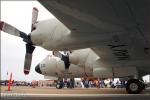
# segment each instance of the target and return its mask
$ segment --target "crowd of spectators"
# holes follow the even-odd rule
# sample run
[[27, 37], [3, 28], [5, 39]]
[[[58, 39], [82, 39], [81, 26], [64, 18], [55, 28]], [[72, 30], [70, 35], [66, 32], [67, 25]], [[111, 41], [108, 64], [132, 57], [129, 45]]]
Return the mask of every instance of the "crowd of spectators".
[[105, 80], [93, 80], [95, 81], [82, 80], [80, 83], [82, 88], [125, 88], [126, 84], [126, 81], [119, 81], [119, 80], [116, 82], [112, 80], [107, 80], [109, 79]]

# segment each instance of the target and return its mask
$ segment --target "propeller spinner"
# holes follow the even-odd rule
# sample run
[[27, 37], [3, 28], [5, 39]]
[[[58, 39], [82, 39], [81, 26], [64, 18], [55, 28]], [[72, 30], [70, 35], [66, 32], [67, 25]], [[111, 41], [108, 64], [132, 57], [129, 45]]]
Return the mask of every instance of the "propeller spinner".
[[[2, 21], [0, 21], [0, 30], [5, 32], [11, 35], [17, 36], [23, 38], [23, 41], [26, 42], [26, 51], [24, 65], [24, 73], [25, 75], [29, 74], [32, 60], [32, 54], [35, 48], [33, 45], [33, 43], [32, 43], [30, 35], [28, 35], [25, 33], [12, 26], [11, 25], [6, 23]], [[36, 29], [35, 28], [34, 26], [37, 21], [38, 13], [38, 9], [34, 7], [32, 11], [32, 19], [31, 32]]]

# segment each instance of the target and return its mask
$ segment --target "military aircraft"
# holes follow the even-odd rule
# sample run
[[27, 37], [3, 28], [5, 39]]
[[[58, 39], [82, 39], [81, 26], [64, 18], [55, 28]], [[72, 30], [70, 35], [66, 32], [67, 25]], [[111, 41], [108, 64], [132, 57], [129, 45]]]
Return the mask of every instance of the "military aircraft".
[[[123, 68], [134, 67], [138, 70], [138, 75], [137, 79], [133, 79], [129, 80], [129, 88], [136, 87], [132, 90], [141, 90], [139, 84], [141, 84], [138, 79], [140, 79], [142, 76], [150, 73], [149, 67], [150, 67], [149, 63], [150, 57], [149, 51], [150, 46], [149, 21], [149, 0], [37, 0], [58, 19], [51, 19], [43, 21], [37, 21], [38, 10], [35, 8], [33, 9], [32, 26], [31, 32], [29, 35], [4, 22], [0, 21], [0, 30], [1, 30], [12, 35], [18, 36], [22, 38], [26, 43], [26, 51], [24, 71], [25, 74], [29, 74], [32, 57], [32, 54], [34, 50], [35, 46], [40, 46], [48, 50], [56, 51], [63, 50], [74, 50], [86, 48], [91, 48], [100, 58], [101, 64], [105, 67], [114, 66]], [[133, 91], [132, 93], [138, 93]]]
[[[101, 79], [112, 78], [120, 78], [124, 81], [128, 81], [127, 86], [126, 88], [128, 93], [140, 93], [144, 88], [144, 83], [141, 81], [137, 81], [136, 77], [138, 76], [140, 67], [138, 68], [135, 66], [127, 66], [129, 65], [124, 66], [124, 64], [118, 66], [117, 64], [115, 65], [109, 65], [106, 63], [102, 62], [100, 57], [91, 49], [89, 48], [85, 48], [87, 49], [83, 49], [75, 50], [70, 54], [65, 55], [57, 51], [55, 51], [53, 52], [54, 56], [58, 57], [62, 60], [58, 60], [54, 57], [49, 56], [49, 55], [44, 59], [35, 67], [35, 71], [40, 74], [44, 75], [45, 78], [56, 79], [54, 80], [65, 78], [74, 78], [91, 77], [95, 78], [96, 77]], [[62, 83], [58, 82], [58, 84], [56, 88], [60, 88], [59, 89], [63, 87], [62, 85], [63, 85]], [[144, 70], [150, 70], [150, 68], [148, 67]], [[139, 87], [136, 87], [137, 85]], [[136, 83], [136, 86], [135, 85]]]

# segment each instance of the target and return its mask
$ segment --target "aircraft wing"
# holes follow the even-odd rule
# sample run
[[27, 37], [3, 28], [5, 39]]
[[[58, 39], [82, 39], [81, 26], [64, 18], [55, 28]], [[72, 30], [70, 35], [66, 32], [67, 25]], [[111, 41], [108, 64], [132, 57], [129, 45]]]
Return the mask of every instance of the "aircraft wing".
[[[142, 69], [149, 67], [150, 54], [149, 53], [150, 37], [148, 25], [149, 19], [149, 0], [37, 0], [46, 8], [60, 21], [67, 27], [71, 30], [71, 35], [75, 37], [77, 36], [80, 37], [93, 36], [94, 35], [101, 36], [97, 34], [102, 34], [102, 38], [110, 36], [111, 38], [110, 40], [105, 43], [100, 43], [96, 45], [97, 47], [92, 48], [100, 57], [100, 61], [108, 65], [117, 66], [134, 66], [134, 65]], [[111, 34], [114, 33], [116, 34]], [[90, 38], [93, 39], [92, 37]], [[79, 39], [81, 38], [76, 38]]]
[[37, 0], [46, 8], [59, 20], [66, 26], [71, 30], [72, 35], [78, 35], [78, 34], [82, 35], [106, 33], [119, 32], [127, 31], [133, 29], [134, 29], [138, 26], [141, 27], [145, 27], [147, 24], [148, 15], [149, 7], [148, 9], [149, 1], [147, 0], [99, 0]]
[[[119, 67], [123, 68], [132, 67], [136, 67], [139, 72], [141, 72], [139, 73], [145, 75], [149, 73], [150, 73], [150, 68], [149, 63], [150, 55], [143, 52], [142, 49], [137, 49], [133, 47], [131, 49], [131, 45], [121, 46], [120, 44], [120, 47], [114, 47], [114, 48], [111, 46], [107, 46], [92, 48], [92, 49], [96, 54], [100, 56], [100, 59], [96, 60], [100, 63], [101, 66], [106, 67]], [[137, 42], [136, 46], [134, 47], [138, 47], [138, 42]]]

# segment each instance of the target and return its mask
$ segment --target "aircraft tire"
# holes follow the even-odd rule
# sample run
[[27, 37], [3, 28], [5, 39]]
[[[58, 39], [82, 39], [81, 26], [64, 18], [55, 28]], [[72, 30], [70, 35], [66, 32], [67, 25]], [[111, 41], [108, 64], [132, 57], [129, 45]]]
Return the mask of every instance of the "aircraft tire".
[[132, 79], [128, 80], [128, 81], [126, 85], [126, 91], [130, 94], [136, 94], [140, 93], [143, 89], [144, 85], [142, 82], [137, 79]]

